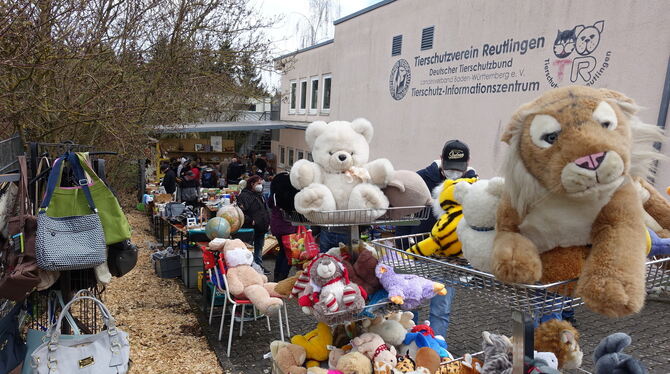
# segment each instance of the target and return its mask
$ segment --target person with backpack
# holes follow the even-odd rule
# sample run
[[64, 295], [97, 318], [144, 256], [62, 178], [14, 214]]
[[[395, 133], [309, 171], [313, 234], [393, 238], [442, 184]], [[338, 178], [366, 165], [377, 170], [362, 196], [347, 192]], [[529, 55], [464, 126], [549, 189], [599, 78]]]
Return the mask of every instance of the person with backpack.
[[194, 206], [198, 203], [199, 193], [199, 170], [192, 161], [187, 161], [182, 168], [180, 178], [180, 197], [182, 202], [186, 202], [186, 204]]
[[283, 238], [288, 235], [296, 233], [297, 228], [284, 218], [284, 212], [291, 212], [295, 211], [294, 202], [294, 198], [298, 191], [291, 183], [289, 175], [286, 171], [276, 175], [272, 180], [270, 186], [270, 196], [268, 200], [268, 205], [271, 211], [270, 220], [270, 230], [277, 240], [279, 245], [279, 251], [276, 258], [274, 273], [274, 282], [278, 282], [288, 277], [291, 268], [289, 251], [291, 249], [284, 247]]
[[166, 163], [161, 165], [161, 171], [164, 175], [161, 185], [165, 188], [166, 193], [171, 194], [175, 193], [177, 184], [175, 171], [169, 166], [171, 165]]
[[261, 177], [257, 176], [252, 176], [246, 181], [246, 185], [237, 198], [237, 202], [245, 217], [245, 221], [243, 227], [249, 227], [254, 229], [254, 260], [268, 276], [269, 272], [262, 265], [262, 254], [265, 238], [265, 234], [269, 231], [270, 215], [262, 196], [263, 186]]

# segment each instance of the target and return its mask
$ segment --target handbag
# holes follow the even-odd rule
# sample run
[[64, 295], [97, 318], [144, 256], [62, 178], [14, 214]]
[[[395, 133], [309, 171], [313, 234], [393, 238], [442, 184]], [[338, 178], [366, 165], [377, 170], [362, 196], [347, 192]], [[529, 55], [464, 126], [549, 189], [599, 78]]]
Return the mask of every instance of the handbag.
[[107, 261], [110, 273], [116, 277], [120, 277], [131, 271], [136, 265], [138, 257], [138, 248], [128, 240], [125, 241], [108, 246], [108, 252]]
[[[66, 374], [76, 373], [115, 374], [123, 374], [128, 372], [130, 349], [127, 333], [117, 328], [116, 323], [110, 312], [101, 301], [94, 297], [88, 296], [74, 297], [63, 309], [55, 325], [50, 326], [44, 341], [31, 355], [31, 365], [35, 374], [55, 374], [59, 373]], [[69, 339], [61, 339], [60, 331], [63, 318], [74, 302], [88, 300], [94, 301], [101, 312], [106, 329], [96, 334], [74, 336]]]
[[[26, 348], [25, 359], [21, 374], [32, 374], [32, 366], [30, 365], [32, 353], [42, 344], [46, 342], [47, 331], [45, 331], [34, 329], [28, 329], [26, 336]], [[49, 324], [56, 324], [56, 307], [55, 303], [58, 302], [62, 310], [64, 309], [65, 305], [60, 291], [53, 291], [49, 293], [47, 310], [47, 314], [49, 317]], [[76, 323], [70, 313], [66, 312], [65, 317], [73, 332], [73, 335], [65, 335], [61, 334], [60, 339], [71, 339], [75, 336], [80, 335], [80, 331]], [[87, 290], [83, 290], [76, 294], [79, 296], [81, 292]]]
[[[47, 289], [57, 282], [60, 276], [60, 272], [56, 271], [50, 271], [38, 269], [39, 273], [40, 281], [36, 288], [37, 291], [42, 291]], [[38, 163], [38, 166], [35, 175], [40, 175], [44, 165], [49, 168], [49, 159], [43, 156]], [[41, 183], [38, 181], [34, 183], [35, 187], [35, 204], [39, 206], [38, 200], [43, 194], [40, 193], [40, 187]]]
[[14, 183], [6, 182], [0, 189], [0, 239], [8, 237], [7, 226], [9, 218], [14, 215], [15, 204], [17, 197], [18, 193], [18, 189]]
[[60, 188], [61, 171], [57, 173], [56, 187], [48, 211], [50, 217], [82, 216], [89, 213], [88, 194], [90, 194], [95, 205], [98, 209], [98, 214], [105, 236], [105, 244], [114, 244], [130, 238], [131, 234], [130, 225], [117, 200], [111, 191], [93, 170], [87, 161], [87, 154], [70, 152], [73, 158], [68, 161], [73, 168], [78, 165], [91, 180], [91, 184], [85, 183], [89, 192], [82, 193], [84, 186], [80, 183], [85, 180], [89, 182], [86, 176], [76, 177], [80, 185], [73, 188]]
[[9, 373], [20, 365], [23, 361], [25, 356], [26, 348], [19, 331], [19, 323], [17, 317], [22, 307], [22, 303], [17, 303], [7, 315], [0, 320], [0, 374], [4, 374]]
[[311, 230], [309, 230], [304, 226], [298, 226], [297, 233], [282, 236], [282, 240], [284, 247], [290, 250], [289, 262], [293, 265], [301, 264], [315, 257], [319, 252], [319, 247], [314, 238]]
[[[36, 246], [37, 264], [41, 269], [55, 271], [74, 270], [91, 268], [106, 262], [106, 245], [101, 221], [91, 195], [77, 156], [70, 151], [56, 161], [49, 176], [46, 193], [38, 214]], [[48, 216], [47, 211], [57, 183], [60, 177], [65, 159], [69, 161], [75, 176], [83, 190], [88, 202], [92, 214], [57, 218]]]
[[40, 282], [39, 270], [36, 262], [35, 241], [37, 222], [34, 216], [28, 213], [30, 211], [28, 193], [27, 165], [25, 156], [19, 156], [20, 175], [18, 200], [19, 204], [19, 215], [9, 219], [8, 226], [9, 238], [0, 252], [0, 298], [22, 301], [33, 291]]

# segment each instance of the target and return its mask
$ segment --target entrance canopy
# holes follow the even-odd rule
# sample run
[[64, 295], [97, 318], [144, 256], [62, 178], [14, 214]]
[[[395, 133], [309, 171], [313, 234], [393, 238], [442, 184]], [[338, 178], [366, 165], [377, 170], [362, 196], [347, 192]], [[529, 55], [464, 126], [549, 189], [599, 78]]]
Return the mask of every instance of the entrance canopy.
[[160, 126], [156, 129], [162, 133], [182, 133], [205, 132], [247, 131], [267, 130], [278, 129], [306, 129], [307, 124], [279, 121], [234, 121], [230, 122], [208, 122], [169, 126]]

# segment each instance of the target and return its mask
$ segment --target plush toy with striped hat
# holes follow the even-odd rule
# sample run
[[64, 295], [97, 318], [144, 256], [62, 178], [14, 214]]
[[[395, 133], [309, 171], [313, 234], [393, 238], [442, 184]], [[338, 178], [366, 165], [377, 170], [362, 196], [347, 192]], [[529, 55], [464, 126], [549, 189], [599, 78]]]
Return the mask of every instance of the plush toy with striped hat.
[[339, 318], [342, 312], [348, 312], [352, 314], [360, 313], [365, 305], [365, 292], [359, 285], [350, 281], [347, 270], [336, 257], [326, 254], [319, 254], [310, 264], [307, 270], [302, 275], [309, 274], [309, 284], [303, 288], [304, 277], [299, 278], [294, 289], [304, 288], [303, 294], [299, 299], [299, 303], [306, 314], [313, 314], [320, 321], [328, 323]]

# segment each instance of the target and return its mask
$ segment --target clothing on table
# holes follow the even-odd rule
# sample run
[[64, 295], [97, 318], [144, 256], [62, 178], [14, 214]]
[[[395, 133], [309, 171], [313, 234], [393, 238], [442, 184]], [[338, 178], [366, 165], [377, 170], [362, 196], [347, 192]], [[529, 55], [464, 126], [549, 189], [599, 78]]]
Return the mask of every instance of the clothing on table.
[[165, 174], [163, 178], [162, 185], [165, 189], [166, 193], [171, 194], [173, 194], [176, 190], [176, 175], [174, 170], [170, 168], [168, 168], [165, 172]]

